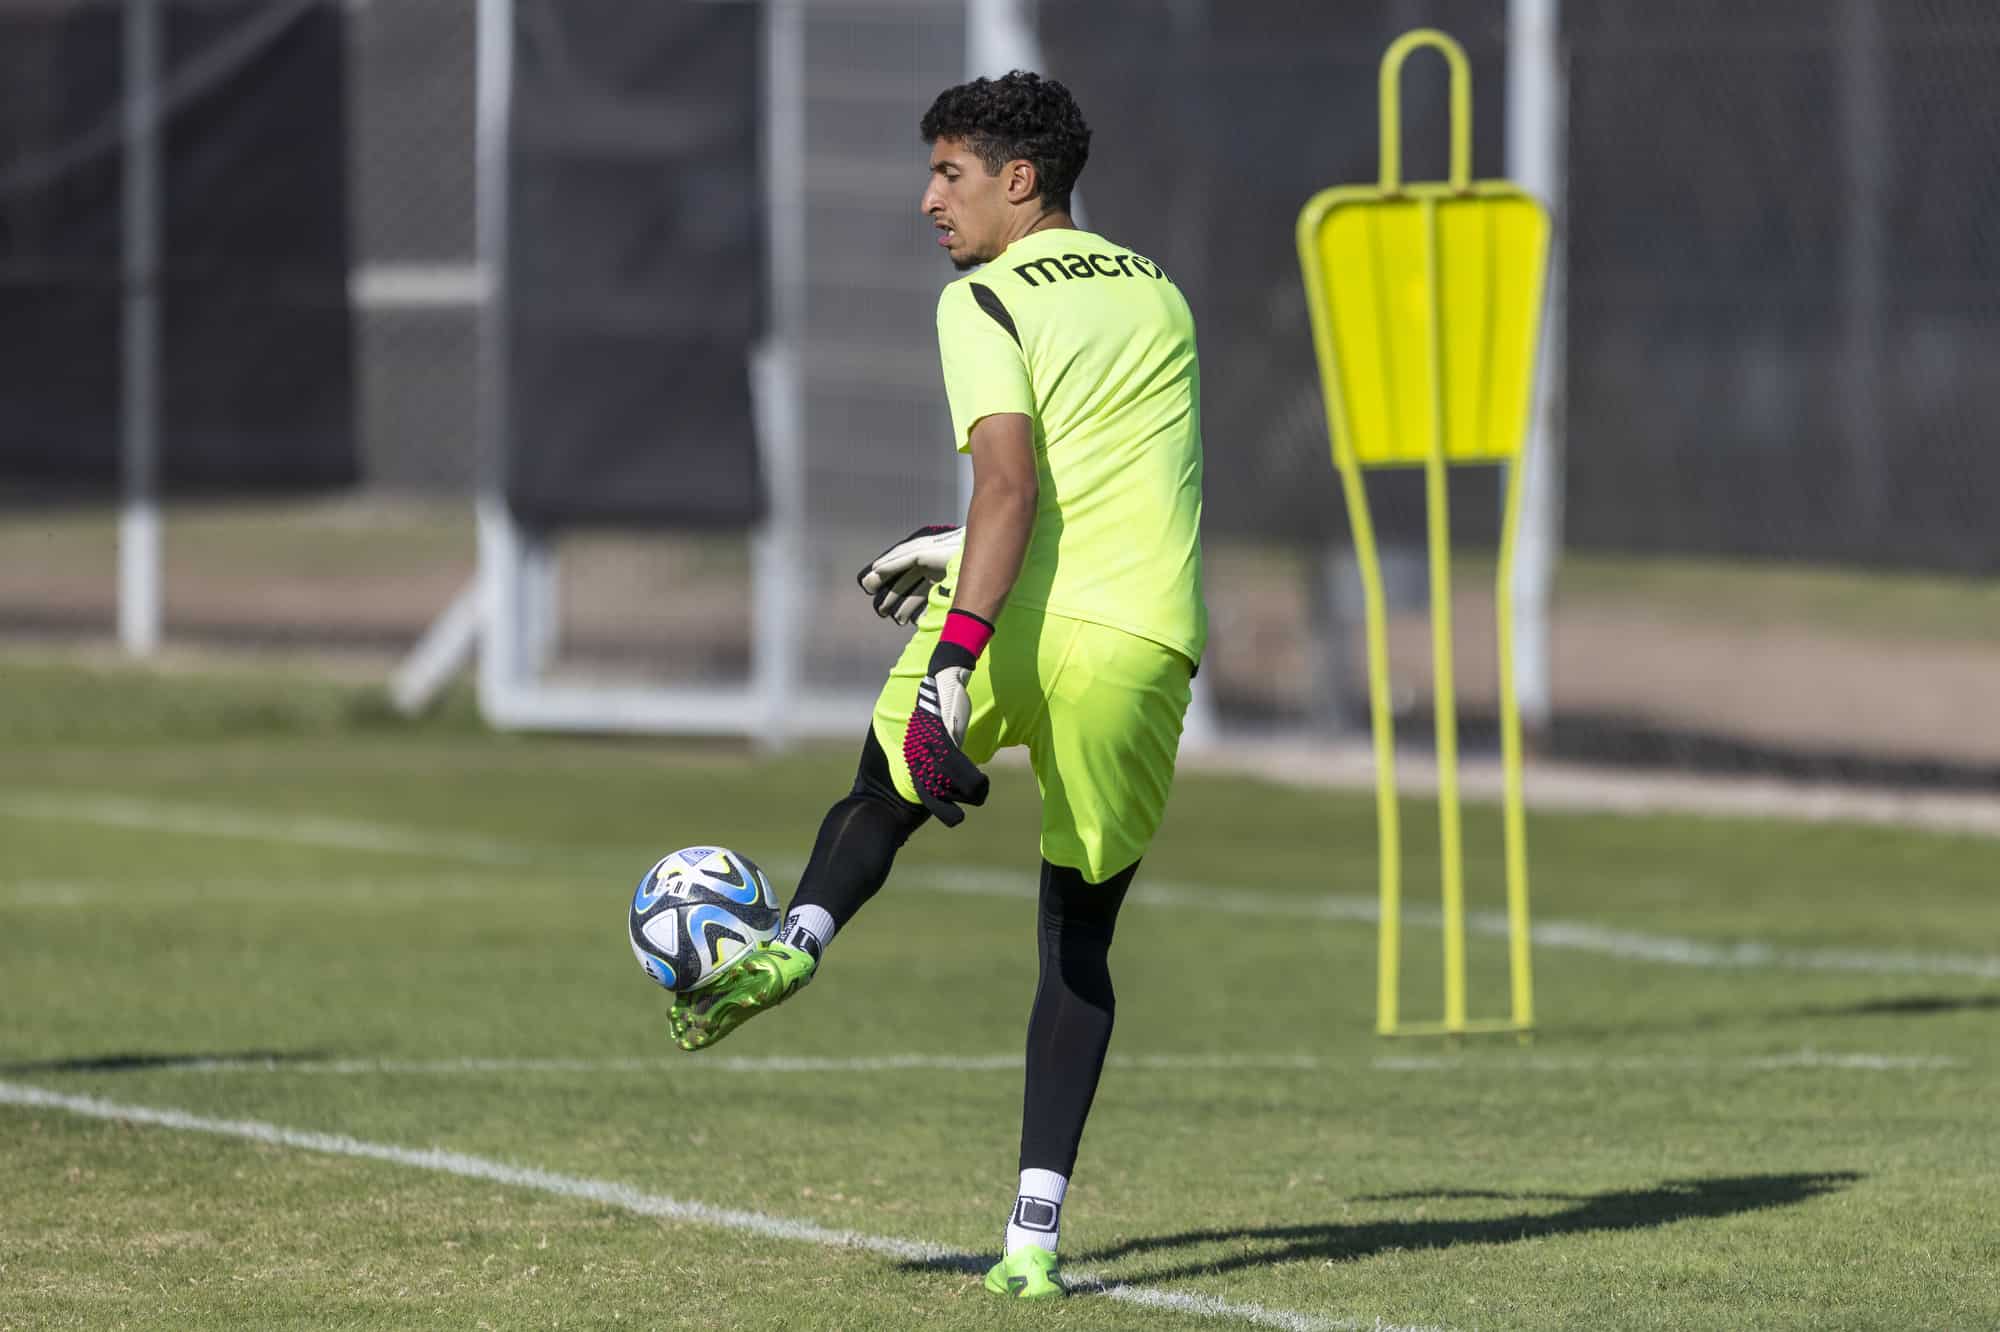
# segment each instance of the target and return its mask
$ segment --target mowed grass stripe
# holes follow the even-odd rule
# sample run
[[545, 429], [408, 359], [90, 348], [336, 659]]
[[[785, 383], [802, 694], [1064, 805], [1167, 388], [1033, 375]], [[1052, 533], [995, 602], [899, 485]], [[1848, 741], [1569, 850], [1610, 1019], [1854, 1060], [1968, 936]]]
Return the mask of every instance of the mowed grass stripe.
[[[256, 813], [101, 794], [60, 796], [18, 791], [0, 792], [0, 817], [73, 822], [201, 837], [255, 840], [354, 852], [414, 856], [490, 865], [573, 866], [579, 854], [575, 849], [518, 843], [461, 833], [314, 816]], [[1710, 970], [1780, 970], [2000, 980], [2000, 955], [1839, 948], [1796, 948], [1753, 939], [1724, 943], [1608, 927], [1583, 921], [1557, 919], [1535, 922], [1531, 933], [1536, 948], [1586, 953], [1620, 960]], [[1265, 893], [1225, 883], [1197, 884], [1141, 876], [1128, 902], [1142, 906], [1184, 909], [1211, 906], [1221, 893], [1235, 913], [1372, 925], [1380, 916], [1373, 898], [1344, 894], [1301, 896]], [[907, 879], [921, 876], [937, 891], [967, 896], [1033, 898], [1039, 889], [1033, 875], [971, 866], [910, 861], [900, 871]], [[1465, 926], [1475, 935], [1505, 939], [1508, 921], [1502, 912], [1469, 911]], [[1405, 909], [1405, 925], [1434, 928], [1442, 919], [1435, 910]], [[804, 861], [769, 858], [762, 862], [781, 877], [797, 877]]]
[[[583, 1200], [645, 1216], [772, 1239], [867, 1252], [907, 1263], [966, 1272], [982, 1271], [990, 1259], [930, 1243], [821, 1226], [810, 1222], [754, 1211], [726, 1208], [645, 1192], [619, 1182], [558, 1173], [435, 1148], [416, 1149], [249, 1120], [218, 1119], [171, 1108], [134, 1105], [0, 1081], [0, 1104], [55, 1111], [91, 1118], [238, 1139], [310, 1152], [369, 1160]], [[1440, 1329], [1367, 1320], [1336, 1319], [1204, 1295], [1108, 1282], [1088, 1272], [1065, 1272], [1070, 1289], [1134, 1305], [1292, 1332], [1436, 1332]]]

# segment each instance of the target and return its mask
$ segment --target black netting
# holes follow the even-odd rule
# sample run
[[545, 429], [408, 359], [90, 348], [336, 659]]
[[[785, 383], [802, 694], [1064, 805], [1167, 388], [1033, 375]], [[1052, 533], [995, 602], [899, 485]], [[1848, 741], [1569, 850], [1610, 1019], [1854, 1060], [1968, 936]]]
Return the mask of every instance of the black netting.
[[[1977, 681], [1998, 678], [1989, 592], [1970, 577], [2000, 569], [2000, 537], [1985, 511], [2000, 486], [2000, 380], [1987, 371], [2000, 349], [2000, 247], [1985, 212], [2000, 166], [2000, 10], [1978, 0], [1598, 0], [1561, 6], [1567, 184], [1556, 240], [1567, 263], [1562, 542], [1548, 629], [1552, 750], [1577, 755], [1847, 775], [1957, 774], [1990, 781], [2000, 737]], [[1314, 191], [1377, 176], [1377, 65], [1392, 38], [1416, 26], [1439, 26], [1465, 45], [1474, 74], [1474, 175], [1506, 175], [1507, 4], [1372, 0], [1347, 5], [1149, 0], [1076, 5], [1051, 1], [1037, 7], [1048, 71], [1075, 87], [1097, 136], [1081, 189], [1094, 225], [1161, 259], [1193, 298], [1203, 349], [1214, 689], [1226, 717], [1359, 715], [1366, 681], [1343, 508], [1331, 468], [1291, 227]], [[1398, 707], [1422, 731], [1431, 675], [1417, 476], [1386, 474], [1369, 480], [1390, 574], [1392, 680]], [[1457, 677], [1467, 715], [1490, 715], [1495, 695], [1490, 549], [1494, 472], [1456, 481], [1451, 515], [1461, 560]], [[1435, 56], [1418, 55], [1405, 71], [1405, 152], [1411, 177], [1443, 175], [1445, 80]]]
[[[1474, 0], [1424, 5], [1416, 20], [1396, 3], [1321, 5], [1266, 0], [1179, 7], [1154, 0], [1085, 5], [1046, 3], [1040, 8], [1041, 34], [1050, 73], [1071, 85], [1093, 126], [1092, 158], [1083, 183], [1091, 226], [1159, 259], [1186, 292], [1198, 320], [1203, 368], [1208, 526], [1218, 534], [1309, 539], [1344, 537], [1347, 522], [1331, 466], [1291, 223], [1307, 198], [1328, 184], [1366, 182], [1378, 176], [1377, 67], [1388, 42], [1419, 20], [1444, 26], [1465, 45], [1479, 72], [1474, 84], [1474, 175], [1502, 175], [1504, 7]], [[1404, 79], [1406, 177], [1433, 178], [1446, 174], [1446, 78], [1442, 61], [1427, 53], [1411, 60]], [[1378, 524], [1387, 539], [1422, 536], [1421, 476], [1399, 472], [1370, 481]], [[1454, 507], [1468, 539], [1491, 534], [1498, 524], [1495, 478], [1489, 471], [1453, 478]]]
[[755, 7], [680, 0], [637, 7], [608, 0], [524, 0], [517, 8], [517, 53], [510, 160], [508, 496], [516, 515], [532, 525], [625, 524], [659, 527], [741, 528], [763, 514], [764, 500], [750, 408], [747, 355], [761, 328], [764, 278], [759, 142], [758, 13]]
[[[167, 494], [182, 495], [343, 486], [355, 480], [345, 158], [343, 6], [333, 3], [184, 2], [160, 5], [159, 129], [160, 477]], [[0, 471], [17, 485], [109, 493], [117, 476], [121, 401], [122, 224], [125, 129], [124, 7], [112, 3], [0, 10], [0, 297], [9, 312], [0, 330]]]
[[2000, 487], [2000, 451], [1990, 446], [2000, 389], [1985, 369], [2000, 338], [2000, 253], [1983, 218], [2000, 150], [2000, 99], [1988, 74], [2000, 47], [2000, 26], [1988, 5], [1671, 5], [1613, 2], [1579, 8], [1571, 28], [1570, 539], [1576, 546], [1988, 571], [2000, 566], [2000, 544], [1981, 497]]
[[[2000, 97], [1988, 73], [2000, 51], [2000, 19], [1975, 0], [1909, 4], [1609, 0], [1565, 8], [1569, 98], [1569, 540], [1580, 547], [1985, 570], [2000, 566], [2000, 542], [1979, 498], [2000, 488], [2000, 453], [1985, 438], [2000, 413], [2000, 382], [1985, 371], [2000, 340], [2000, 249], [1983, 210], [2000, 156]], [[1442, 27], [1464, 43], [1475, 69], [1475, 176], [1504, 175], [1505, 5], [1387, 0], [1331, 7], [1256, 0], [1222, 6], [1122, 1], [1040, 7], [1049, 70], [1072, 83], [1089, 109], [1098, 144], [1084, 187], [1096, 225], [1157, 254], [1189, 291], [1202, 326], [1215, 531], [1338, 535], [1344, 526], [1325, 477], [1325, 442], [1288, 220], [1317, 187], [1376, 175], [1376, 65], [1393, 36], [1419, 23]], [[1444, 82], [1440, 63], [1420, 56], [1406, 72], [1406, 136], [1412, 175], [1442, 175]], [[1387, 535], [1414, 531], [1415, 489], [1406, 477], [1377, 482]], [[1476, 540], [1492, 506], [1471, 496], [1457, 504]]]

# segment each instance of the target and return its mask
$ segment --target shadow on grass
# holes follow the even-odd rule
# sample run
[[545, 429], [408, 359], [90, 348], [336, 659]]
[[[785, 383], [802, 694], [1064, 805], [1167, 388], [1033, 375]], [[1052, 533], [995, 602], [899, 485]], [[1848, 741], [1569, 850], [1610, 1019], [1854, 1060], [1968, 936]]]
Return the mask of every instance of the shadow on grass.
[[1785, 1011], [1776, 1015], [1785, 1018], [1826, 1018], [1884, 1016], [1914, 1017], [1973, 1011], [2000, 1011], [2000, 994], [1977, 995], [1917, 995], [1874, 999], [1847, 1004], [1807, 1007]]
[[1919, 1018], [1966, 1012], [2000, 1012], [2000, 993], [1976, 994], [1927, 994], [1898, 996], [1770, 1010], [1737, 1010], [1701, 1014], [1688, 1017], [1670, 1016], [1655, 1020], [1625, 1020], [1609, 1025], [1583, 1024], [1565, 1025], [1560, 1029], [1565, 1037], [1590, 1038], [1609, 1037], [1628, 1038], [1635, 1032], [1709, 1031], [1727, 1028], [1766, 1024], [1774, 1021], [1888, 1017]]
[[90, 1056], [0, 1064], [0, 1074], [15, 1075], [142, 1072], [154, 1070], [195, 1069], [210, 1065], [285, 1064], [322, 1061], [328, 1057], [323, 1051], [248, 1050], [216, 1053], [113, 1053]]
[[1814, 1174], [1753, 1175], [1665, 1181], [1653, 1188], [1586, 1194], [1507, 1193], [1476, 1190], [1438, 1190], [1367, 1196], [1356, 1201], [1375, 1203], [1485, 1200], [1570, 1203], [1566, 1209], [1469, 1220], [1427, 1219], [1308, 1224], [1259, 1228], [1194, 1230], [1129, 1240], [1073, 1256], [1078, 1267], [1211, 1244], [1250, 1245], [1256, 1251], [1163, 1265], [1150, 1270], [1121, 1274], [1119, 1280], [1141, 1284], [1309, 1260], [1350, 1261], [1393, 1250], [1429, 1250], [1476, 1244], [1503, 1244], [1560, 1235], [1635, 1230], [1797, 1204], [1842, 1189], [1862, 1177], [1853, 1171]]

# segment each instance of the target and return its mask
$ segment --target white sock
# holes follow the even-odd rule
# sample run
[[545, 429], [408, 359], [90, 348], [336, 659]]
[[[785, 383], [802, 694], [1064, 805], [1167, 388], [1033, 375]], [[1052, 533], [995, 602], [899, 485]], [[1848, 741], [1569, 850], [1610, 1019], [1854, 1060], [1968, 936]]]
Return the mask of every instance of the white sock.
[[837, 927], [831, 914], [823, 908], [812, 905], [792, 906], [785, 919], [777, 941], [810, 953], [816, 964], [834, 936]]
[[1060, 1213], [1068, 1182], [1067, 1176], [1042, 1169], [1028, 1169], [1021, 1172], [1019, 1190], [1006, 1232], [1005, 1251], [1008, 1255], [1031, 1243], [1053, 1253], [1057, 1250]]

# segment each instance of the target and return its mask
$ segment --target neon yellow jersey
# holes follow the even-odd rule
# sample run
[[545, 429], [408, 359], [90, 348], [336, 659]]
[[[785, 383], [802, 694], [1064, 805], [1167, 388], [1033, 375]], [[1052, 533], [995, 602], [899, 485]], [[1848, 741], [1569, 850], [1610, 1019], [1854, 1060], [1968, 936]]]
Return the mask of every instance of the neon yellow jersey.
[[1020, 412], [1033, 418], [1040, 501], [1033, 535], [1009, 603], [1109, 626], [1165, 644], [1198, 665], [1207, 640], [1200, 539], [1203, 473], [1198, 362], [1192, 316], [1181, 292], [1154, 263], [1092, 233], [1054, 228], [1021, 238], [992, 262], [948, 285], [941, 294], [937, 315], [942, 368], [959, 451], [968, 451], [971, 427], [988, 414]]

